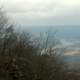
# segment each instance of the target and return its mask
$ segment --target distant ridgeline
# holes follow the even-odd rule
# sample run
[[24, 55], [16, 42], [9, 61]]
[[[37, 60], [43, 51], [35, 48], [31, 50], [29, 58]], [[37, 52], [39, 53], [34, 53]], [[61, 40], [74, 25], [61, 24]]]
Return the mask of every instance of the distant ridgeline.
[[56, 31], [57, 32], [57, 36], [60, 38], [65, 38], [68, 39], [66, 38], [71, 39], [76, 39], [74, 38], [79, 39], [80, 39], [80, 34], [79, 36], [80, 32], [80, 26], [30, 26], [28, 27], [28, 26], [24, 28], [26, 28], [31, 32], [35, 34], [42, 32], [45, 32], [51, 29], [51, 31]]

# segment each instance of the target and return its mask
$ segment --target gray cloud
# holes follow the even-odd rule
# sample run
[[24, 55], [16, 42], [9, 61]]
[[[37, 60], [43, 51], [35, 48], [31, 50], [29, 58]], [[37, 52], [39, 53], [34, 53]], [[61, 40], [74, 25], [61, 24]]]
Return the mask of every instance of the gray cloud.
[[80, 0], [12, 0], [14, 1], [10, 0], [3, 0], [4, 7], [6, 11], [7, 11], [9, 15], [13, 16], [13, 17], [16, 21], [25, 25], [80, 25]]

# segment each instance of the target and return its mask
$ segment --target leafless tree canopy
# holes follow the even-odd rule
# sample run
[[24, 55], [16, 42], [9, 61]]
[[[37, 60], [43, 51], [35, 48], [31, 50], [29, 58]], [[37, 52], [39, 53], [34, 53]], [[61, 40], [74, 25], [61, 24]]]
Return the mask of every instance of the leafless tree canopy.
[[[32, 40], [30, 35], [28, 34], [24, 34], [24, 33], [20, 35], [18, 35], [15, 33], [13, 24], [10, 23], [9, 20], [3, 11], [0, 10], [0, 80], [79, 80], [80, 78], [80, 76], [76, 74], [75, 73], [70, 71], [70, 72], [66, 69], [64, 61], [61, 61], [64, 59], [60, 59], [60, 57], [55, 55], [57, 54], [55, 50], [53, 50], [53, 46], [57, 45], [55, 44], [55, 40], [51, 38], [50, 37], [47, 33], [47, 35], [45, 39], [43, 37], [45, 36], [41, 36], [44, 34], [40, 34], [40, 38], [37, 40]], [[41, 52], [44, 51], [44, 54]], [[50, 39], [52, 40], [49, 40]]]

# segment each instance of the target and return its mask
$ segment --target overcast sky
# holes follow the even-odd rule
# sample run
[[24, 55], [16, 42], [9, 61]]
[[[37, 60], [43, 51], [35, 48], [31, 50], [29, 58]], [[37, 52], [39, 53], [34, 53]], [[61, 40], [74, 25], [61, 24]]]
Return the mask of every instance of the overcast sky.
[[3, 6], [9, 15], [14, 18], [14, 20], [21, 24], [28, 25], [33, 25], [31, 26], [40, 25], [49, 25], [47, 26], [56, 25], [80, 25], [80, 0], [0, 0], [1, 6]]

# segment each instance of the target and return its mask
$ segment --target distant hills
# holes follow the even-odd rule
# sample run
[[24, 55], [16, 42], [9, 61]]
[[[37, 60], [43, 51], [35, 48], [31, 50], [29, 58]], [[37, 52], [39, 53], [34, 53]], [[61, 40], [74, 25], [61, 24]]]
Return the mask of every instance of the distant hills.
[[51, 31], [56, 31], [57, 33], [57, 37], [61, 38], [70, 39], [79, 39], [80, 41], [80, 26], [79, 25], [75, 26], [77, 25], [73, 26], [25, 26], [21, 28], [24, 28], [25, 32], [27, 30], [35, 34], [35, 35], [40, 33], [41, 32], [45, 32], [51, 29]]

